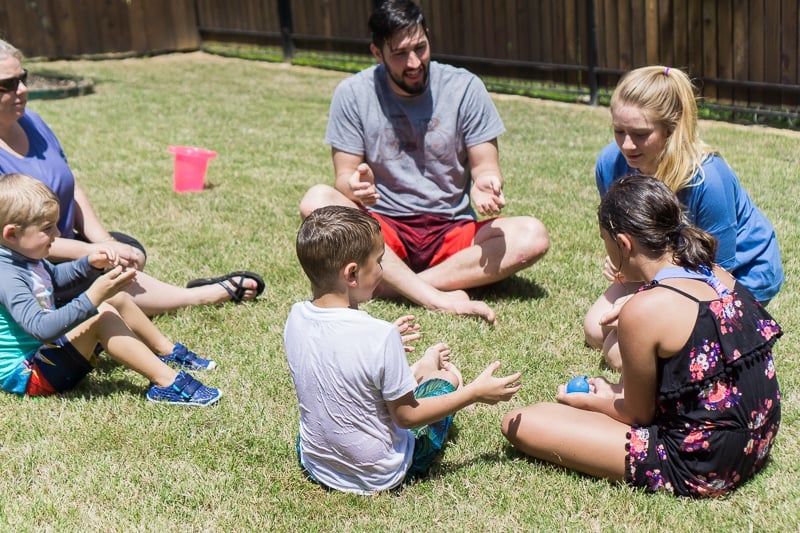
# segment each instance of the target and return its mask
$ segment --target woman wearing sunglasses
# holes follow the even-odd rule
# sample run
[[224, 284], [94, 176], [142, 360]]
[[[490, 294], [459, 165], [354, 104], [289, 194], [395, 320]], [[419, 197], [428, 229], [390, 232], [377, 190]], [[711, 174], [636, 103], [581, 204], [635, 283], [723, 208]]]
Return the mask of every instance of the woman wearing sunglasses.
[[[56, 261], [80, 258], [101, 247], [112, 246], [124, 265], [142, 270], [146, 260], [144, 250], [137, 240], [123, 234], [110, 232], [104, 227], [83, 190], [75, 180], [58, 139], [39, 115], [26, 108], [28, 95], [27, 78], [29, 73], [22, 66], [22, 53], [10, 43], [0, 39], [0, 174], [19, 173], [30, 175], [46, 184], [59, 198], [61, 216], [58, 225], [61, 235], [52, 245], [50, 259]], [[136, 282], [129, 290], [139, 307], [149, 315], [160, 314], [188, 306], [221, 303], [232, 299], [237, 302], [253, 300], [264, 290], [264, 281], [252, 272], [237, 271], [225, 276], [192, 280], [186, 288], [170, 285], [141, 272], [137, 275]], [[56, 294], [58, 300], [71, 296]]]

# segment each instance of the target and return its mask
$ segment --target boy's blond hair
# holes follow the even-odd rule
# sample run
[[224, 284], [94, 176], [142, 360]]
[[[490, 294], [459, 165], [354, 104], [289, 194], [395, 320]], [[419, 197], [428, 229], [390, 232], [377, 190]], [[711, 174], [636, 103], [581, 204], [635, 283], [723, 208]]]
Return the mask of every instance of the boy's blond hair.
[[361, 265], [365, 263], [370, 254], [375, 248], [378, 239], [382, 240], [380, 224], [368, 214], [356, 208], [340, 206], [327, 206], [315, 210], [304, 220], [298, 232], [296, 243], [296, 251], [300, 264], [310, 280], [315, 291], [328, 291], [335, 288], [339, 272], [347, 264], [353, 262]]
[[54, 219], [58, 219], [59, 213], [59, 202], [57, 196], [43, 183], [25, 174], [11, 173], [0, 176], [0, 228], [10, 224], [19, 226], [23, 229], [33, 226], [41, 225]]

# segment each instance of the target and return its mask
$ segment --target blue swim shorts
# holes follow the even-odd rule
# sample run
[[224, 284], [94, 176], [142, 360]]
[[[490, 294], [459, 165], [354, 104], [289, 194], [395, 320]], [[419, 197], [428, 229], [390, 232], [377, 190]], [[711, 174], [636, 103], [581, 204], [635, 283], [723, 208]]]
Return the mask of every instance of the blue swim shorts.
[[[415, 444], [411, 466], [407, 474], [406, 479], [426, 477], [434, 460], [443, 447], [453, 418], [452, 414], [440, 420], [428, 425], [412, 429], [415, 439]], [[418, 386], [414, 393], [415, 399], [433, 397], [448, 394], [455, 391], [455, 386], [448, 381], [440, 378], [434, 378], [424, 382]]]
[[45, 396], [72, 389], [88, 374], [94, 369], [94, 365], [81, 354], [77, 350], [67, 339], [65, 335], [50, 344], [43, 345], [35, 352], [29, 356], [28, 363], [31, 369], [31, 374], [26, 391], [28, 396]]

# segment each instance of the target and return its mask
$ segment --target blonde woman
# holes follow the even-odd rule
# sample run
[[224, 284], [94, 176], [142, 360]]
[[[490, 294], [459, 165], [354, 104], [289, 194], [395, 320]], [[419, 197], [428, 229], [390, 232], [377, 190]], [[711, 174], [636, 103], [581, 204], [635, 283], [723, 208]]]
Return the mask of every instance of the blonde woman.
[[[688, 76], [681, 70], [663, 66], [648, 66], [631, 71], [622, 78], [616, 88], [610, 103], [614, 140], [600, 152], [596, 165], [596, 183], [602, 199], [612, 183], [625, 176], [638, 174], [652, 176], [666, 184], [678, 197], [686, 209], [689, 221], [718, 239], [716, 262], [741, 282], [765, 306], [779, 291], [784, 279], [779, 248], [773, 226], [752, 201], [736, 175], [716, 150], [704, 143], [699, 137], [694, 89]], [[592, 306], [586, 316], [584, 326], [586, 343], [602, 350], [610, 367], [618, 369], [621, 365], [617, 343], [616, 322], [621, 307], [640, 284], [628, 281], [607, 257], [602, 273], [612, 284]]]

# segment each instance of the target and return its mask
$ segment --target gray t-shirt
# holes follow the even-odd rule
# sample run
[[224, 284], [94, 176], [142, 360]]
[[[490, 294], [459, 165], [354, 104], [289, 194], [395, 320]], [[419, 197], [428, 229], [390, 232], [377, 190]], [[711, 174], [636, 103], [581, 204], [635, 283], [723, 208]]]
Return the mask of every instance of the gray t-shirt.
[[325, 141], [335, 149], [355, 155], [363, 155], [373, 171], [377, 190], [381, 197], [376, 205], [370, 208], [380, 214], [395, 217], [430, 213], [447, 219], [475, 219], [469, 196], [471, 181], [468, 165], [467, 148], [496, 138], [506, 130], [482, 80], [466, 70], [431, 61], [429, 69], [429, 87], [423, 94], [411, 97], [399, 96], [390, 89], [384, 65], [376, 65], [342, 81], [334, 92]]

